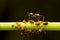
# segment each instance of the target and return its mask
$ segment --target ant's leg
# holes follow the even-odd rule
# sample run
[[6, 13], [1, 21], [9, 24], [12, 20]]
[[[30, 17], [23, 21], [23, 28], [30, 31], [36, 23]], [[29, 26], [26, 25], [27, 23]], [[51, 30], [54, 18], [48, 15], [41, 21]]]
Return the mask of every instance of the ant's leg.
[[45, 18], [43, 15], [43, 20], [44, 22], [44, 18]]
[[36, 16], [37, 21], [41, 20], [40, 19], [40, 17], [37, 18]]
[[29, 22], [30, 19], [30, 14], [28, 20]]

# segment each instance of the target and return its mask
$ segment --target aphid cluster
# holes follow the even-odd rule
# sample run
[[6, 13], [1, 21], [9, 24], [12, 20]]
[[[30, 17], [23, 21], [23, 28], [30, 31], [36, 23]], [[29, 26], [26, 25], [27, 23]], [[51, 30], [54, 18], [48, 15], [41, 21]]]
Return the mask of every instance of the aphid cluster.
[[[37, 34], [40, 33], [44, 31], [45, 32], [44, 28], [40, 28], [39, 30], [26, 30], [26, 25], [25, 24], [29, 22], [32, 24], [39, 26], [39, 25], [47, 25], [48, 24], [48, 22], [46, 22], [44, 20], [45, 17], [43, 15], [41, 15], [39, 13], [33, 14], [33, 13], [30, 13], [28, 15], [29, 18], [28, 18], [28, 22], [26, 22], [26, 20], [23, 20], [21, 24], [18, 23], [18, 22], [16, 22], [16, 25], [12, 25], [12, 27], [15, 27], [15, 28], [20, 28], [20, 31], [21, 31], [21, 36], [22, 34], [27, 34], [28, 33], [29, 34], [29, 33], [37, 33]], [[43, 19], [42, 21], [40, 21], [41, 16]], [[37, 21], [34, 21], [33, 19], [37, 19]], [[22, 23], [24, 24], [23, 26]], [[22, 25], [22, 26], [21, 26]]]

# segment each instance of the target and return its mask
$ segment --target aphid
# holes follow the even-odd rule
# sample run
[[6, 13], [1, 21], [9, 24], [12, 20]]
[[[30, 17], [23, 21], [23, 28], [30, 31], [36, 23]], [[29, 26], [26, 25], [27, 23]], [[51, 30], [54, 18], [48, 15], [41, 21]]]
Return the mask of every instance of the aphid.
[[30, 30], [26, 30], [26, 34], [27, 33], [33, 32]]
[[45, 25], [46, 25], [49, 23], [47, 22], [42, 23]]
[[35, 29], [34, 31], [33, 29], [31, 33], [35, 33]]
[[16, 25], [18, 25], [18, 21], [16, 21]]
[[34, 23], [34, 20], [29, 20], [30, 23]]
[[11, 27], [20, 28], [20, 23], [19, 25], [18, 21], [16, 21], [16, 24], [12, 25], [13, 26]]
[[40, 30], [39, 28], [39, 32], [42, 32], [43, 31], [42, 27]]
[[27, 36], [31, 34], [30, 33], [33, 31], [29, 30], [23, 30], [25, 31], [21, 31], [21, 35]]
[[35, 25], [42, 25], [43, 23], [43, 21], [39, 21], [35, 22]]
[[42, 33], [42, 31], [45, 35], [46, 34], [46, 30], [45, 32], [44, 28], [39, 29], [39, 32]]
[[40, 22], [35, 22], [35, 25], [40, 25]]
[[24, 27], [21, 27], [21, 30], [25, 30], [26, 26], [22, 26]]
[[26, 23], [26, 20], [21, 21], [24, 23]]
[[24, 35], [25, 34], [26, 26], [20, 28], [21, 31], [21, 35]]
[[20, 27], [20, 23], [19, 25], [18, 21], [16, 21], [16, 26], [19, 27]]

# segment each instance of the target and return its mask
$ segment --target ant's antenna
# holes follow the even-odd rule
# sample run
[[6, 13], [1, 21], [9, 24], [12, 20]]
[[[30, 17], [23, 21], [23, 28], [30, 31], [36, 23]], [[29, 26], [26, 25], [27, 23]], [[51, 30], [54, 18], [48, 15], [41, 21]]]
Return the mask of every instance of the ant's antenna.
[[43, 15], [43, 22], [45, 18]]
[[41, 15], [42, 18], [43, 16], [43, 21], [45, 21], [44, 18], [45, 20], [45, 16]]

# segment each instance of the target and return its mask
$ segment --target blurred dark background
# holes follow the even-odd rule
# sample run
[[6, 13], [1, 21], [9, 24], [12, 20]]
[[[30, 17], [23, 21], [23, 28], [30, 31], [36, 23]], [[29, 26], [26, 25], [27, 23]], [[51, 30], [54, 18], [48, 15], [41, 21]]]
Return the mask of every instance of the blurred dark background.
[[[60, 1], [59, 0], [0, 0], [0, 22], [15, 22], [15, 21], [22, 21], [23, 19], [26, 19], [27, 20], [28, 17], [25, 16], [27, 15], [27, 12], [39, 13], [43, 15], [46, 16], [46, 19], [47, 21], [51, 21], [52, 22], [55, 21], [55, 22], [60, 22]], [[25, 37], [25, 38], [21, 39], [21, 36], [20, 36], [18, 31], [0, 31], [0, 40], [20, 40], [21, 39], [21, 40], [60, 40], [60, 31], [57, 32], [55, 31], [55, 32], [53, 31], [51, 32], [50, 31], [47, 31], [47, 34], [46, 35], [43, 35], [43, 37], [41, 38], [40, 34], [38, 38], [36, 35], [32, 37], [31, 38], [30, 37], [28, 38], [28, 37]], [[28, 39], [27, 38], [28, 38]], [[30, 38], [30, 39], [29, 39]]]

